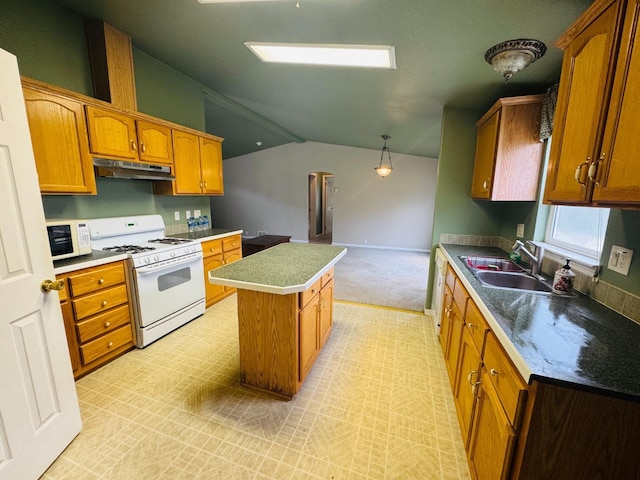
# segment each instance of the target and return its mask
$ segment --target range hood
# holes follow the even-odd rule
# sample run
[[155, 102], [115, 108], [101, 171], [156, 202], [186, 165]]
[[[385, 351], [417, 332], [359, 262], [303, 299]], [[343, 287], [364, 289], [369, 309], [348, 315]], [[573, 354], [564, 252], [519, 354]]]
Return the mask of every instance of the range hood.
[[171, 175], [171, 167], [167, 166], [161, 166], [136, 162], [131, 162], [125, 161], [94, 158], [93, 163], [98, 176], [112, 178], [155, 180], [163, 180], [168, 181], [175, 180], [175, 176]]

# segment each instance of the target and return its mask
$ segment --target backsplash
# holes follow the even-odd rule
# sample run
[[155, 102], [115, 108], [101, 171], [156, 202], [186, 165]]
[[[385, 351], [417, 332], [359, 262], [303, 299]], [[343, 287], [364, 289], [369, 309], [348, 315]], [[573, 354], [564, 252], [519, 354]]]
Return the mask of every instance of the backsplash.
[[[574, 288], [587, 296], [635, 322], [640, 324], [640, 297], [620, 289], [606, 282], [600, 281], [594, 282], [591, 275], [575, 272]], [[497, 247], [508, 253], [513, 245], [513, 241], [500, 236], [490, 236], [447, 234], [440, 234], [440, 243], [447, 244], [479, 246], [492, 246]], [[546, 274], [553, 276], [555, 271], [563, 265], [559, 262], [545, 257], [542, 264], [542, 271]]]

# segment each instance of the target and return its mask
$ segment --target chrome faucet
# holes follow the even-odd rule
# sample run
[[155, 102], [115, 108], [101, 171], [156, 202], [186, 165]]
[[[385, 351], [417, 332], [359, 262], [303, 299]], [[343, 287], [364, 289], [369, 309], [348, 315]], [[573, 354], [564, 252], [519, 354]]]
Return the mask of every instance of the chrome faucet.
[[530, 241], [525, 242], [533, 248], [533, 252], [532, 254], [522, 241], [516, 240], [512, 247], [512, 253], [521, 253], [528, 259], [531, 264], [531, 274], [535, 276], [540, 275], [542, 263], [544, 255], [544, 250], [543, 246]]

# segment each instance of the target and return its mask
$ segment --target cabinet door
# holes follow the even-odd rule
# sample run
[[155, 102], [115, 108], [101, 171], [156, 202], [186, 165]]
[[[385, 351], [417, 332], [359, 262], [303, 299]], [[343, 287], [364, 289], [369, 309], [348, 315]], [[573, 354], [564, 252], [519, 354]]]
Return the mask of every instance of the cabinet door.
[[87, 105], [86, 109], [91, 153], [107, 156], [133, 160], [137, 160], [137, 142], [134, 118], [125, 115]]
[[640, 125], [638, 117], [638, 105], [640, 105], [640, 41], [638, 29], [639, 6], [637, 2], [631, 2], [628, 9], [622, 36], [623, 42], [620, 48], [603, 143], [599, 159], [602, 163], [597, 174], [593, 197], [593, 201], [619, 203], [640, 203], [640, 168], [638, 168], [638, 152], [640, 152]]
[[175, 194], [200, 194], [202, 190], [200, 159], [199, 136], [177, 130], [172, 130], [174, 157], [175, 174], [176, 180], [173, 182]]
[[211, 284], [208, 279], [208, 272], [223, 265], [224, 263], [222, 253], [216, 255], [205, 257], [204, 262], [204, 275], [206, 298], [206, 306], [209, 307], [225, 294], [225, 290], [227, 287], [220, 285]]
[[554, 127], [545, 192], [545, 202], [582, 204], [590, 202], [593, 183], [588, 180], [588, 170], [591, 163], [598, 158], [599, 139], [602, 133], [602, 125], [608, 97], [606, 93], [610, 87], [611, 69], [611, 59], [616, 28], [617, 10], [619, 2], [613, 3], [571, 42], [564, 52], [554, 124]]
[[[473, 424], [468, 455], [473, 478], [477, 480], [502, 480], [507, 478], [516, 437], [513, 429], [505, 415], [498, 396], [491, 383], [483, 380], [481, 384]], [[481, 378], [486, 378], [486, 370], [482, 370]]]
[[89, 152], [85, 117], [83, 106], [77, 102], [27, 88], [23, 89], [40, 189], [43, 194], [97, 194], [96, 185], [92, 162]]
[[463, 316], [457, 303], [454, 301], [450, 314], [451, 324], [451, 329], [449, 347], [445, 354], [445, 360], [451, 385], [455, 390], [460, 348], [464, 326]]
[[459, 363], [458, 376], [454, 393], [454, 398], [463, 440], [466, 448], [468, 442], [475, 402], [476, 398], [475, 394], [478, 387], [481, 370], [481, 359], [469, 330], [464, 327], [459, 356]]
[[221, 142], [200, 136], [201, 173], [202, 171], [203, 193], [213, 195], [221, 195], [224, 193], [223, 182], [223, 172], [222, 151]]
[[318, 353], [318, 323], [319, 301], [319, 295], [316, 295], [311, 302], [306, 305], [299, 313], [299, 381], [303, 382], [311, 369]]
[[78, 370], [81, 364], [80, 361], [80, 350], [75, 328], [75, 321], [70, 301], [61, 302], [61, 306], [65, 329], [72, 367], [74, 373]]
[[156, 163], [173, 165], [173, 152], [171, 130], [169, 127], [145, 121], [136, 121], [139, 155], [140, 160]]
[[451, 327], [451, 310], [453, 307], [453, 295], [448, 285], [446, 285], [445, 290], [442, 307], [441, 322], [441, 326], [439, 336], [440, 343], [444, 353], [446, 356], [449, 346]]
[[476, 153], [472, 183], [472, 187], [471, 194], [472, 198], [486, 199], [490, 198], [491, 194], [498, 137], [498, 131], [500, 119], [500, 109], [482, 124], [478, 126], [476, 149]]
[[320, 294], [319, 317], [319, 350], [323, 348], [331, 334], [332, 320], [332, 311], [333, 297], [334, 281], [330, 280], [321, 290]]

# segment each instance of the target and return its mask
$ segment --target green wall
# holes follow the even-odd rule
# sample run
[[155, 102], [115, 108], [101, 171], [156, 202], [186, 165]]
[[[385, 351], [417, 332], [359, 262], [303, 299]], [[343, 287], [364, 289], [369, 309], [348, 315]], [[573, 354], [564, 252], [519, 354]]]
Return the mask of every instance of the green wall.
[[601, 274], [601, 279], [622, 289], [636, 295], [640, 295], [640, 212], [628, 210], [611, 209], [603, 248], [602, 261], [605, 265], [608, 261], [612, 245], [615, 245], [632, 249], [634, 253], [628, 276], [624, 276], [603, 267]]
[[[29, 77], [92, 97], [92, 81], [83, 18], [47, 0], [22, 0], [3, 5], [0, 17], [0, 47], [17, 56], [21, 75]], [[185, 211], [198, 209], [211, 218], [209, 196], [172, 197], [152, 195], [152, 182], [144, 180], [130, 180], [97, 178], [98, 196], [42, 196], [46, 218], [93, 218], [137, 214], [162, 214], [166, 225], [185, 224]], [[139, 111], [205, 132], [204, 96], [201, 85], [134, 47], [134, 66]], [[181, 221], [174, 221], [174, 211], [181, 211]]]

